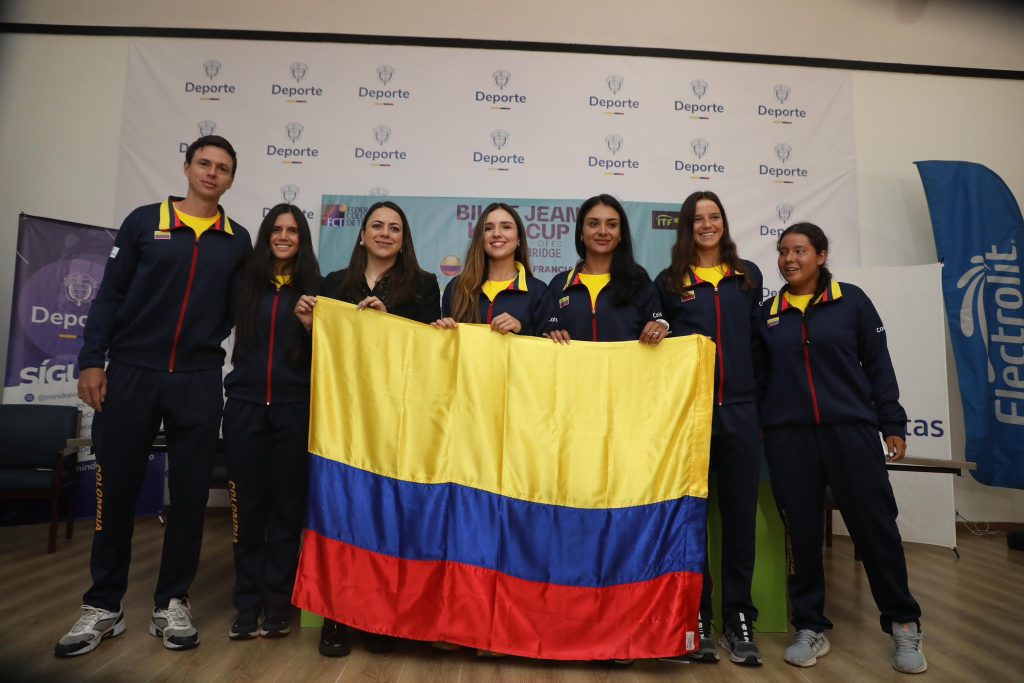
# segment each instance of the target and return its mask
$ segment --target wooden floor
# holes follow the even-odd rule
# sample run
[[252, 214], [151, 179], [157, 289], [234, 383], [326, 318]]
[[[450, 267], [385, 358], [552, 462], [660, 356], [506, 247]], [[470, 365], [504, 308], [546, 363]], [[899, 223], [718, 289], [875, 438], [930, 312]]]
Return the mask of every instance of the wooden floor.
[[[281, 640], [229, 641], [227, 635], [233, 614], [231, 599], [233, 576], [228, 517], [219, 510], [209, 513], [200, 570], [192, 591], [193, 615], [203, 641], [198, 649], [182, 652], [167, 651], [147, 631], [163, 533], [156, 519], [138, 521], [130, 586], [124, 605], [129, 629], [120, 637], [104, 642], [95, 652], [68, 661], [53, 658], [53, 644], [77, 618], [81, 595], [88, 586], [88, 555], [92, 529], [83, 522], [72, 542], [61, 539], [56, 555], [45, 555], [45, 527], [37, 526], [0, 528], [0, 680], [107, 681], [405, 681], [416, 683], [435, 681], [538, 681], [542, 683], [674, 681], [881, 681], [908, 680], [890, 668], [891, 643], [880, 627], [865, 577], [846, 537], [838, 537], [826, 556], [829, 597], [828, 615], [837, 626], [829, 635], [833, 652], [811, 669], [797, 669], [782, 662], [787, 634], [759, 634], [758, 639], [766, 665], [751, 670], [723, 661], [716, 665], [639, 662], [631, 668], [607, 670], [590, 663], [539, 662], [510, 657], [498, 660], [480, 660], [467, 651], [443, 654], [421, 643], [405, 642], [387, 656], [367, 653], [357, 639], [352, 655], [338, 659], [321, 658], [317, 652], [318, 629], [298, 629]], [[911, 544], [907, 546], [911, 586], [924, 611], [925, 649], [930, 666], [928, 681], [1024, 681], [1024, 553], [1008, 550], [1004, 534], [980, 537], [960, 531], [960, 561], [947, 549]]]

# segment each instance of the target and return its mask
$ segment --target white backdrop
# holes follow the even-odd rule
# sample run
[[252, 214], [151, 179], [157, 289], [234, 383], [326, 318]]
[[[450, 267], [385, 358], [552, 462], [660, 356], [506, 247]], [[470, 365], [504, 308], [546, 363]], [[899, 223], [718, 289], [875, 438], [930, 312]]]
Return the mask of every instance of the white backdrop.
[[[859, 234], [850, 75], [842, 71], [639, 57], [445, 48], [267, 42], [149, 39], [133, 41], [129, 55], [116, 206], [118, 215], [182, 189], [180, 150], [204, 131], [225, 135], [239, 151], [239, 175], [224, 204], [232, 216], [254, 231], [265, 209], [285, 198], [304, 209], [311, 222], [318, 222], [321, 194], [517, 198], [584, 198], [605, 191], [626, 200], [678, 204], [691, 191], [710, 188], [721, 194], [743, 255], [761, 263], [769, 289], [778, 285], [774, 259], [775, 234], [792, 221], [815, 220], [834, 236], [836, 263], [859, 264]], [[664, 263], [644, 263], [655, 273]]]
[[[945, 321], [941, 285], [941, 264], [882, 268], [857, 268], [841, 267], [834, 269], [837, 279], [854, 283], [865, 291], [874, 304], [885, 326], [889, 349], [899, 382], [901, 403], [908, 413], [907, 455], [938, 460], [951, 460], [946, 362]], [[898, 524], [904, 541], [923, 542], [952, 548], [956, 545], [953, 476], [949, 474], [891, 471], [890, 478], [899, 508]], [[840, 520], [835, 531], [848, 533]]]

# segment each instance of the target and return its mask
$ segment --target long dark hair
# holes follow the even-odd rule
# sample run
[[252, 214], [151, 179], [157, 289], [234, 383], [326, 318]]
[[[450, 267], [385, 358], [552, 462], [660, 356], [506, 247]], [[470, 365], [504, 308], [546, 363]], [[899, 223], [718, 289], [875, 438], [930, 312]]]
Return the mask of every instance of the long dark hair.
[[[289, 204], [281, 203], [271, 208], [261, 224], [250, 255], [245, 265], [234, 300], [235, 354], [239, 348], [257, 345], [258, 336], [259, 301], [275, 274], [274, 262], [269, 243], [276, 219], [284, 213], [291, 213], [298, 227], [299, 237], [298, 251], [291, 265], [291, 286], [281, 292], [287, 297], [278, 305], [287, 306], [286, 310], [292, 310], [298, 297], [303, 294], [318, 294], [320, 281], [319, 268], [313, 247], [310, 229], [306, 218], [298, 208]], [[286, 342], [286, 352], [290, 361], [298, 365], [309, 358], [305, 335], [296, 334]]]
[[480, 323], [479, 294], [484, 283], [488, 278], [488, 264], [483, 242], [484, 229], [488, 217], [493, 211], [501, 209], [509, 213], [515, 222], [518, 242], [514, 257], [516, 261], [522, 264], [527, 274], [532, 275], [528, 254], [526, 230], [521, 217], [514, 208], [504, 202], [492, 202], [483, 210], [478, 219], [467, 251], [463, 270], [457, 279], [453, 288], [451, 307], [452, 318], [458, 322]]
[[[373, 213], [381, 208], [391, 209], [399, 215], [402, 223], [402, 247], [393, 265], [387, 273], [391, 275], [388, 291], [388, 301], [383, 302], [389, 307], [400, 305], [416, 297], [418, 293], [417, 284], [418, 277], [426, 272], [418, 265], [410, 224], [403, 210], [392, 201], [379, 201], [370, 206], [363, 218], [360, 233], [361, 238]], [[340, 293], [358, 301], [365, 279], [365, 272], [368, 261], [366, 247], [362, 245], [360, 240], [354, 245], [344, 277], [340, 284]]]
[[645, 282], [650, 280], [646, 270], [634, 260], [633, 243], [627, 215], [620, 202], [614, 197], [608, 194], [600, 194], [584, 201], [577, 214], [575, 237], [576, 250], [581, 259], [586, 259], [586, 251], [582, 236], [586, 217], [590, 210], [599, 205], [609, 206], [618, 213], [621, 239], [613, 254], [610, 273], [611, 277], [608, 287], [617, 306], [625, 306], [633, 300]]
[[[720, 260], [734, 273], [741, 271], [737, 247], [731, 236], [728, 221], [724, 207], [716, 193], [709, 191], [699, 191], [691, 194], [684, 200], [680, 209], [679, 223], [676, 240], [671, 253], [671, 261], [667, 274], [668, 279], [667, 283], [668, 291], [680, 295], [683, 289], [683, 281], [687, 271], [698, 263], [697, 248], [694, 238], [694, 223], [698, 201], [707, 200], [714, 202], [722, 216], [723, 232], [719, 245]], [[743, 289], [750, 289], [753, 285], [750, 274], [744, 272]]]
[[[777, 251], [781, 246], [782, 239], [790, 234], [800, 234], [806, 237], [817, 254], [828, 251], [829, 245], [829, 240], [821, 228], [814, 224], [806, 222], [792, 224], [781, 233], [777, 242]], [[824, 262], [819, 268], [818, 280], [811, 301], [815, 301], [830, 283], [832, 275]]]

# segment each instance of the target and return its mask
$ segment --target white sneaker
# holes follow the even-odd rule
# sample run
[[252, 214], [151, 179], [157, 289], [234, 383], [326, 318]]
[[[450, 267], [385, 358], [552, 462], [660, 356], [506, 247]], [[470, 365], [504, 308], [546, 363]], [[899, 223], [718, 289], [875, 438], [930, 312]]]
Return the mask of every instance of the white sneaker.
[[928, 667], [922, 648], [923, 631], [920, 630], [915, 622], [899, 623], [894, 622], [891, 627], [892, 631], [891, 636], [895, 646], [894, 656], [892, 665], [898, 672], [911, 674], [922, 673], [926, 671]]
[[815, 665], [818, 657], [826, 656], [830, 651], [830, 643], [824, 634], [808, 629], [801, 629], [795, 634], [792, 644], [787, 648], [784, 654], [784, 659], [787, 663], [801, 667], [810, 667]]
[[82, 605], [83, 613], [67, 634], [63, 636], [55, 646], [54, 651], [55, 656], [59, 658], [66, 658], [85, 654], [97, 648], [103, 639], [117, 636], [124, 632], [127, 624], [123, 612], [120, 606], [117, 612], [113, 612], [94, 607]]
[[149, 629], [150, 634], [157, 637], [162, 637], [165, 648], [176, 650], [191, 649], [199, 644], [198, 633], [192, 623], [191, 615], [187, 599], [172, 598], [166, 609], [154, 609]]

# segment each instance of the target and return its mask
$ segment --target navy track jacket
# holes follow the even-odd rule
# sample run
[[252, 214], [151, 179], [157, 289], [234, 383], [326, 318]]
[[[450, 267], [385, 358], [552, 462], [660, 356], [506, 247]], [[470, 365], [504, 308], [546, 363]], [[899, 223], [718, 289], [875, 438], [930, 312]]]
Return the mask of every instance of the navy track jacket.
[[[480, 321], [488, 325], [494, 317], [506, 312], [519, 320], [522, 327], [519, 335], [540, 335], [547, 303], [546, 294], [546, 285], [540, 280], [528, 274], [520, 267], [519, 273], [508, 288], [498, 293], [492, 303], [483, 292], [479, 292]], [[442, 316], [450, 317], [455, 284], [458, 278], [453, 278], [445, 288], [442, 298]]]
[[885, 436], [905, 436], [906, 414], [899, 402], [899, 389], [887, 346], [885, 328], [870, 299], [855, 285], [830, 281], [820, 296], [808, 305], [806, 314], [788, 305], [783, 296], [787, 288], [763, 303], [761, 332], [767, 359], [765, 392], [761, 413], [764, 426], [803, 425], [862, 422], [872, 424]]
[[596, 301], [596, 310], [592, 307], [589, 291], [579, 278], [580, 262], [571, 270], [558, 273], [550, 282], [548, 289], [548, 318], [544, 326], [544, 332], [562, 329], [568, 332], [571, 339], [583, 341], [636, 341], [647, 323], [662, 317], [660, 302], [653, 283], [648, 279], [642, 286], [633, 300], [623, 306], [617, 304], [610, 285], [601, 290]]
[[163, 371], [195, 371], [222, 367], [224, 354], [221, 344], [231, 330], [229, 299], [233, 280], [252, 248], [250, 234], [240, 225], [231, 221], [219, 206], [221, 218], [197, 239], [192, 229], [179, 221], [171, 203], [182, 198], [170, 197], [163, 202], [136, 208], [124, 221], [116, 237], [96, 299], [92, 303], [84, 333], [84, 343], [79, 356], [79, 369], [103, 367], [105, 353], [115, 362]]
[[[740, 273], [729, 271], [716, 286], [699, 278], [689, 269], [685, 275], [682, 294], [674, 294], [668, 291], [667, 270], [661, 272], [655, 280], [665, 318], [670, 323], [671, 335], [676, 336], [699, 334], [710, 337], [716, 344], [715, 401], [717, 405], [757, 401], [757, 387], [755, 379], [754, 358], [761, 358], [761, 351], [754, 351], [760, 344], [762, 275], [756, 264], [742, 259]], [[754, 286], [744, 288], [745, 279], [743, 273], [748, 274]]]
[[225, 379], [225, 392], [228, 398], [269, 405], [290, 402], [308, 402], [310, 390], [310, 367], [307, 359], [305, 363], [297, 366], [288, 356], [289, 349], [293, 348], [295, 338], [301, 339], [301, 343], [309, 344], [309, 337], [294, 313], [294, 307], [298, 296], [291, 285], [276, 286], [269, 281], [258, 302], [257, 333], [256, 343], [243, 346], [236, 341], [232, 370]]

